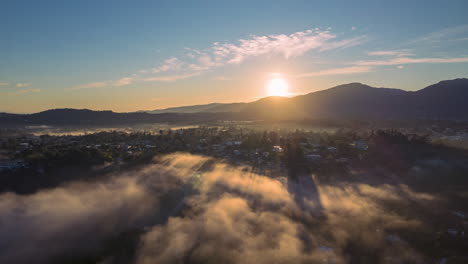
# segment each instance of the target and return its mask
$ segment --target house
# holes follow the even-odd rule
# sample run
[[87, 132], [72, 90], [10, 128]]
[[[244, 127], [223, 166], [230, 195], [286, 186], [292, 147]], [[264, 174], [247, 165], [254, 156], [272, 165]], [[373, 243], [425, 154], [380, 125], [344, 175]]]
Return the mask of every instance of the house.
[[214, 144], [210, 146], [212, 147], [211, 148], [215, 151], [216, 151], [220, 152], [224, 150], [224, 146], [218, 144]]
[[462, 219], [468, 219], [468, 215], [465, 213], [461, 211], [455, 211], [452, 213]]
[[275, 152], [279, 152], [279, 153], [283, 152], [283, 148], [280, 146], [273, 146], [273, 151]]
[[341, 163], [348, 163], [349, 161], [349, 159], [344, 157], [336, 159], [336, 162]]
[[326, 246], [321, 246], [319, 247], [320, 251], [325, 252], [331, 252], [334, 250], [330, 247]]
[[400, 242], [401, 240], [401, 238], [397, 235], [390, 234], [391, 235], [388, 235], [384, 238], [388, 241], [393, 242]]
[[317, 154], [308, 154], [306, 157], [307, 160], [310, 161], [314, 161], [312, 162], [319, 161], [322, 159], [322, 156]]
[[240, 145], [242, 144], [242, 141], [226, 141], [223, 143], [227, 146], [231, 146]]
[[456, 229], [452, 228], [448, 228], [447, 231], [448, 234], [452, 237], [464, 237], [464, 231], [460, 231]]
[[30, 144], [26, 142], [22, 143], [19, 144], [20, 149], [25, 150], [30, 148]]
[[368, 144], [363, 140], [358, 140], [354, 141], [351, 145], [352, 146], [356, 149], [364, 151], [368, 149]]
[[337, 148], [335, 147], [329, 147], [327, 148], [329, 152], [336, 153], [337, 152]]
[[9, 170], [14, 170], [19, 168], [22, 167], [22, 163], [18, 161], [10, 160], [0, 160], [0, 171]]

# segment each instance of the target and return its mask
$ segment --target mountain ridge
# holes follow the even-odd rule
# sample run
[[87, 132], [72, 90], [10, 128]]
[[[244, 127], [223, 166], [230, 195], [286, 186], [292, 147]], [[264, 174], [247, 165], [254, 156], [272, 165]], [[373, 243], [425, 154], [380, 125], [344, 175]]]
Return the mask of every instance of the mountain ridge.
[[452, 80], [444, 80], [416, 91], [408, 91], [391, 88], [378, 88], [357, 82], [340, 85], [327, 89], [293, 97], [265, 97], [253, 102], [245, 103], [214, 103], [203, 105], [186, 106], [156, 110], [122, 113], [117, 113], [109, 110], [101, 111], [95, 111], [87, 109], [52, 109], [32, 114], [18, 114], [0, 113], [0, 124], [57, 124], [61, 125], [74, 124], [131, 124], [149, 122], [173, 122], [227, 120], [294, 120], [327, 118], [332, 119], [431, 119], [468, 120], [468, 78], [459, 78]]

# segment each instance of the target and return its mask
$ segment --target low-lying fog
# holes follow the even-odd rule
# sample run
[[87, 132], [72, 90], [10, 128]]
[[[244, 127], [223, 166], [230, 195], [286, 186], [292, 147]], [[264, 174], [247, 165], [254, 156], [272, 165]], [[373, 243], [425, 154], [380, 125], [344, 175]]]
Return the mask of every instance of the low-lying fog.
[[0, 194], [0, 263], [66, 263], [71, 259], [78, 260], [85, 255], [101, 263], [313, 263], [428, 263], [429, 259], [413, 244], [400, 234], [422, 234], [429, 237], [432, 231], [423, 218], [426, 209], [430, 211], [443, 204], [441, 200], [429, 194], [416, 192], [404, 185], [369, 185], [361, 182], [330, 185], [321, 184], [314, 175], [302, 176], [295, 183], [284, 177], [274, 179], [251, 173], [248, 167], [233, 167], [206, 157], [186, 154], [172, 154], [164, 157], [140, 170], [116, 175], [97, 182], [74, 182], [58, 188], [44, 190], [31, 195]]

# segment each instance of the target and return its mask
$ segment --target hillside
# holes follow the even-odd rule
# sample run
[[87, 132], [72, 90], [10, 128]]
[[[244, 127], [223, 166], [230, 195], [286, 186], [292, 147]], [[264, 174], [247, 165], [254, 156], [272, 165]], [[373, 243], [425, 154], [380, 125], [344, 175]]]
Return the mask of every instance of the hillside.
[[0, 125], [116, 125], [144, 123], [152, 123], [203, 122], [219, 120], [283, 120], [316, 119], [331, 118], [329, 119], [395, 120], [434, 119], [441, 120], [468, 120], [468, 79], [456, 79], [439, 82], [417, 91], [406, 91], [397, 89], [377, 88], [359, 83], [353, 83], [341, 85], [328, 89], [290, 98], [282, 97], [266, 97], [251, 103], [211, 104], [170, 108], [146, 112], [118, 113], [110, 111], [100, 111], [69, 109], [55, 109], [33, 114], [14, 114], [0, 113]]
[[175, 107], [146, 111], [142, 111], [144, 112], [153, 114], [168, 113], [197, 113], [202, 112], [209, 113], [232, 112], [238, 112], [242, 110], [246, 103], [212, 103], [208, 104], [200, 105], [187, 106]]
[[[453, 80], [443, 81], [414, 92], [387, 88], [378, 88], [359, 83], [352, 83], [340, 85], [332, 88], [290, 98], [278, 97], [268, 97], [249, 103], [204, 105], [211, 106], [192, 112], [238, 112], [245, 116], [263, 119], [272, 119], [335, 118], [373, 119], [413, 119], [417, 118], [434, 119], [468, 119], [468, 105], [465, 101], [468, 97], [468, 79], [457, 79]], [[170, 112], [177, 112], [177, 108], [172, 108]]]
[[218, 113], [194, 113], [190, 114], [178, 113], [170, 113], [152, 114], [139, 112], [127, 113], [118, 113], [110, 111], [94, 111], [86, 109], [53, 109], [33, 114], [18, 114], [0, 113], [0, 126], [9, 126], [47, 125], [64, 126], [109, 126], [130, 125], [148, 123], [183, 123], [206, 122], [218, 120], [226, 118], [232, 118], [229, 113], [222, 114]]

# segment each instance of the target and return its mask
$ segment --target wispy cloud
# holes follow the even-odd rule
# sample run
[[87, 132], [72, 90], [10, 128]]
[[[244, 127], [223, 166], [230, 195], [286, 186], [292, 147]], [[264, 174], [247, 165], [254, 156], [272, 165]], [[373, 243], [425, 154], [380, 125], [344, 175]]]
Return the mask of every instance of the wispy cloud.
[[215, 42], [208, 48], [200, 50], [188, 47], [184, 48], [185, 52], [183, 56], [179, 57], [171, 57], [165, 60], [158, 66], [148, 69], [143, 69], [132, 75], [133, 78], [126, 77], [116, 81], [95, 82], [74, 87], [73, 89], [94, 88], [109, 86], [120, 86], [129, 84], [135, 81], [156, 81], [169, 82], [194, 77], [218, 67], [240, 64], [252, 58], [264, 56], [268, 57], [273, 56], [279, 56], [285, 59], [289, 59], [301, 56], [308, 52], [314, 51], [319, 52], [346, 48], [358, 45], [367, 41], [367, 36], [360, 36], [349, 38], [341, 38], [327, 30], [321, 30], [317, 28], [297, 32], [290, 34], [275, 34], [259, 36], [253, 34], [248, 38], [240, 39], [233, 43], [225, 43]]
[[298, 32], [288, 35], [282, 34], [278, 35], [258, 36], [253, 35], [250, 39], [240, 39], [238, 45], [229, 43], [220, 44], [216, 42], [212, 49], [215, 57], [222, 59], [231, 64], [237, 64], [250, 57], [252, 57], [269, 54], [278, 54], [287, 58], [299, 56], [310, 50], [323, 47], [326, 42], [336, 37], [327, 31], [322, 32], [315, 30], [308, 30], [303, 32]]
[[375, 56], [399, 56], [397, 57], [409, 56], [413, 55], [412, 53], [407, 50], [389, 50], [391, 51], [385, 50], [387, 51], [378, 51], [368, 52], [368, 55]]
[[9, 83], [0, 83], [0, 86], [5, 86], [9, 85]]
[[312, 29], [304, 31], [296, 32], [289, 35], [284, 34], [260, 36], [253, 35], [250, 39], [240, 39], [237, 44], [226, 43], [222, 44], [215, 42], [211, 50], [215, 61], [224, 61], [229, 64], [237, 64], [245, 60], [250, 57], [255, 57], [263, 55], [280, 55], [287, 59], [303, 55], [307, 52], [314, 50], [321, 51], [357, 45], [365, 41], [365, 36], [336, 41], [337, 36], [329, 31], [322, 31], [318, 29]]
[[125, 77], [114, 81], [110, 81], [96, 82], [86, 84], [77, 86], [71, 88], [69, 88], [73, 90], [86, 89], [92, 88], [111, 87], [115, 87], [127, 85], [132, 83], [134, 79], [135, 78], [129, 77]]
[[26, 90], [21, 90], [13, 92], [7, 93], [10, 95], [20, 95], [30, 93], [34, 93], [42, 91], [39, 89], [24, 89]]
[[182, 68], [183, 64], [183, 63], [176, 58], [175, 56], [164, 61], [164, 63], [158, 67], [154, 68], [151, 70], [153, 73], [157, 73], [164, 72], [172, 70], [178, 70]]
[[229, 65], [234, 65], [242, 63], [251, 58], [263, 56], [279, 56], [288, 59], [301, 56], [308, 52], [313, 51], [321, 52], [336, 49], [345, 48], [361, 44], [367, 40], [367, 36], [361, 36], [345, 39], [338, 39], [337, 35], [333, 34], [329, 30], [309, 29], [310, 30], [296, 32], [291, 34], [276, 34], [259, 36], [251, 34], [250, 38], [240, 39], [235, 43], [222, 43], [216, 42], [208, 49], [201, 50], [185, 47], [186, 53], [183, 59], [173, 57], [166, 60], [159, 66], [149, 71], [144, 71], [140, 73], [150, 72], [154, 73], [171, 72], [174, 74], [164, 76], [148, 77], [143, 80], [160, 81], [172, 81], [192, 77], [214, 68]]
[[318, 71], [299, 74], [294, 76], [295, 77], [299, 78], [308, 77], [318, 76], [337, 75], [343, 75], [361, 73], [371, 72], [372, 71], [372, 67], [368, 66], [352, 66], [350, 67], [345, 67], [329, 69]]
[[94, 83], [90, 83], [74, 87], [72, 88], [75, 89], [79, 89], [96, 88], [108, 86], [108, 83], [106, 82], [92, 82]]
[[16, 85], [15, 86], [19, 88], [26, 87], [30, 86], [32, 84], [28, 83], [16, 83]]
[[330, 42], [320, 48], [320, 51], [324, 51], [347, 48], [359, 45], [365, 42], [369, 39], [366, 35], [362, 36], [341, 40], [340, 41]]
[[427, 35], [420, 37], [409, 42], [411, 43], [408, 44], [432, 43], [450, 41], [456, 39], [465, 39], [468, 35], [468, 25], [458, 25], [460, 26], [451, 27], [447, 28], [427, 34]]
[[221, 81], [225, 81], [232, 80], [232, 78], [225, 76], [219, 76], [212, 78], [215, 80]]
[[133, 79], [134, 78], [129, 77], [126, 77], [122, 78], [112, 83], [112, 86], [122, 86], [127, 85], [132, 83]]
[[401, 57], [399, 58], [394, 58], [386, 60], [370, 60], [358, 61], [354, 63], [355, 65], [368, 66], [373, 66], [394, 65], [408, 64], [425, 63], [461, 63], [468, 62], [468, 57], [450, 58], [415, 58]]
[[201, 72], [195, 72], [193, 73], [183, 74], [177, 75], [173, 75], [161, 76], [148, 78], [142, 79], [145, 81], [155, 81], [170, 82], [178, 80], [185, 79], [196, 76], [201, 74]]

